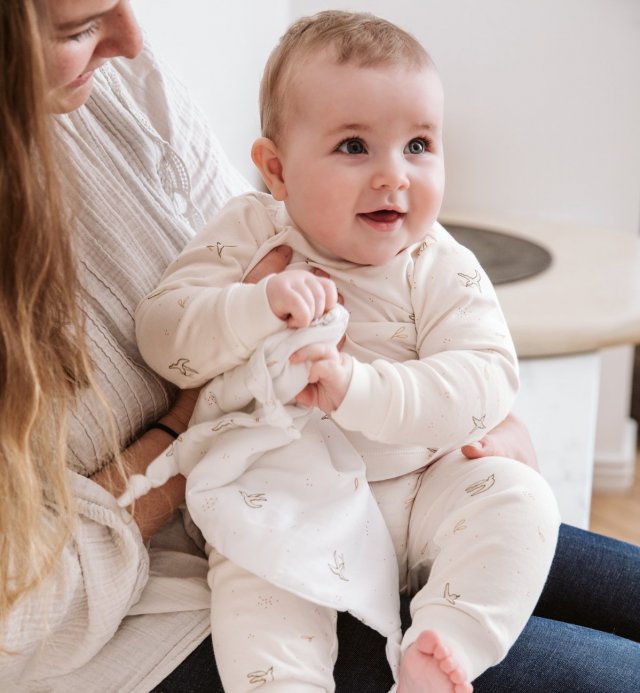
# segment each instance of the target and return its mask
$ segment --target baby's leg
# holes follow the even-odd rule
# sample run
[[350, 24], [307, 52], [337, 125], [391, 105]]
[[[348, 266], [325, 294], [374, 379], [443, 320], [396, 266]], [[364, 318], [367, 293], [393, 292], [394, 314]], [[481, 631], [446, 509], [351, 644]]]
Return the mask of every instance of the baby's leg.
[[[468, 690], [465, 686], [485, 670], [502, 659], [520, 633], [534, 608], [545, 582], [555, 548], [559, 523], [557, 504], [549, 487], [539, 474], [522, 464], [503, 458], [486, 458], [470, 462], [457, 452], [444, 457], [425, 472], [412, 509], [408, 535], [409, 590], [416, 595], [411, 602], [412, 625], [404, 635], [400, 682], [406, 692], [435, 690], [450, 693]], [[425, 670], [423, 676], [434, 680], [408, 685], [421, 665]]]
[[225, 690], [234, 692], [253, 691], [259, 686], [261, 691], [276, 691], [280, 693], [316, 693], [334, 690], [333, 670], [337, 654], [336, 614], [334, 610], [318, 606], [279, 588], [240, 568], [213, 550], [209, 557], [210, 567], [208, 581], [212, 591], [211, 612], [213, 648], [219, 673]]

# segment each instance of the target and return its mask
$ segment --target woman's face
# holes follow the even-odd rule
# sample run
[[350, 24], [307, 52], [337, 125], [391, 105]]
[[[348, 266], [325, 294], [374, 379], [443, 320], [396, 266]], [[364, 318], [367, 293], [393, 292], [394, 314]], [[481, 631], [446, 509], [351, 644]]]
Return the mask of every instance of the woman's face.
[[45, 39], [45, 58], [49, 92], [50, 110], [55, 113], [68, 113], [82, 106], [90, 95], [93, 85], [93, 72], [110, 58], [120, 56], [133, 58], [140, 52], [142, 45], [140, 30], [132, 11], [129, 0], [44, 0], [52, 27], [52, 35]]

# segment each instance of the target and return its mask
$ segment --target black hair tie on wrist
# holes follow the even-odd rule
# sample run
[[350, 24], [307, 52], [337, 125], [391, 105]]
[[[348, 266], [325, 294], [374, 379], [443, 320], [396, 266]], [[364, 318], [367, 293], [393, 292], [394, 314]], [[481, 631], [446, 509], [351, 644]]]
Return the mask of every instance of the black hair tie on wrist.
[[146, 430], [157, 429], [163, 431], [172, 437], [173, 439], [177, 439], [180, 435], [178, 433], [168, 426], [162, 423], [158, 422], [154, 422], [149, 425]]

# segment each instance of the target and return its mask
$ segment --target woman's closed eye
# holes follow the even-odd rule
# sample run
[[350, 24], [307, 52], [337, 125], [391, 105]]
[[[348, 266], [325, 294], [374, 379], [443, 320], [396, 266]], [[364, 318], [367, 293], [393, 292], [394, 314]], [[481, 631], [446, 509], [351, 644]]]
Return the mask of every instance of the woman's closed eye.
[[84, 29], [76, 33], [62, 37], [58, 40], [64, 41], [79, 42], [86, 38], [90, 37], [98, 31], [99, 27], [98, 21], [94, 21]]

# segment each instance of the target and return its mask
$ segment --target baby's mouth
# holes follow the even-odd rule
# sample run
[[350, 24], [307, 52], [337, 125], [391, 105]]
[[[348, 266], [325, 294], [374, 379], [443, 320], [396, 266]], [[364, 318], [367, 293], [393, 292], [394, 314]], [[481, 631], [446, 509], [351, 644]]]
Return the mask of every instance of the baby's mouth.
[[394, 210], [382, 209], [371, 212], [361, 214], [361, 216], [377, 223], [393, 223], [403, 218], [406, 214]]

